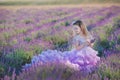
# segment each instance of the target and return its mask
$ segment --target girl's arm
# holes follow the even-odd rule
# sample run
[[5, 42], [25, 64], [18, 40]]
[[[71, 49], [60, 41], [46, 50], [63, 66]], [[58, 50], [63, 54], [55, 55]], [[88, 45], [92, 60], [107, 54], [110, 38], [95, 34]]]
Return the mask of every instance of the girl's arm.
[[89, 46], [93, 48], [93, 47], [95, 40], [96, 39], [90, 39], [92, 40], [88, 39], [87, 41], [89, 42]]
[[90, 46], [91, 47], [93, 48], [94, 43], [91, 43]]
[[87, 39], [88, 43], [89, 41], [89, 46], [92, 47], [93, 47], [95, 41], [95, 37], [94, 39], [93, 37], [90, 33]]

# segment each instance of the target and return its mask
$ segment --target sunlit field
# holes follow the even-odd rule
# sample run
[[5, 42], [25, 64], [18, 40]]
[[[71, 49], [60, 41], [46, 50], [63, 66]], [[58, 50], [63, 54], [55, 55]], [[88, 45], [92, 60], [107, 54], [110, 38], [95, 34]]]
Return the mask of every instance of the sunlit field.
[[104, 4], [102, 3], [106, 4], [104, 3], [109, 3], [112, 4], [110, 3], [114, 4], [116, 3], [119, 4], [120, 2], [120, 0], [93, 0], [95, 1], [91, 0], [61, 0], [63, 1], [59, 0], [0, 0], [0, 5], [13, 5], [11, 6], [18, 5], [55, 5], [68, 4], [87, 4], [85, 3], [90, 4], [95, 4], [93, 3]]
[[[73, 5], [71, 6], [54, 6], [50, 7], [46, 6], [41, 7], [39, 6], [31, 6], [27, 7], [23, 6], [20, 7], [16, 6], [12, 7], [11, 5], [10, 7], [2, 6], [0, 8], [0, 80], [120, 80], [120, 6], [116, 5], [106, 5], [100, 7], [99, 5], [93, 6], [83, 6]], [[81, 20], [86, 24], [87, 28], [96, 40], [94, 45], [93, 48], [99, 52], [98, 56], [101, 57], [101, 61], [98, 64], [98, 65], [93, 68], [88, 73], [86, 70], [80, 71], [76, 71], [68, 67], [63, 64], [57, 62], [53, 62], [46, 64], [42, 64], [40, 61], [39, 56], [40, 56], [47, 50], [56, 50], [56, 54], [59, 52], [68, 51], [72, 48], [70, 48], [71, 36], [71, 27], [72, 29], [71, 23], [75, 20]], [[47, 59], [47, 56], [43, 56], [43, 59]]]

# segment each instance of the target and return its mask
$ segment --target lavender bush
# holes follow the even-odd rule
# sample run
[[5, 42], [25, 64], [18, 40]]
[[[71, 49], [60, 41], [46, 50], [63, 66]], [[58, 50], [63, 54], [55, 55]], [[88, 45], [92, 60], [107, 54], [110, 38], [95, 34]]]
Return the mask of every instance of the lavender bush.
[[119, 58], [120, 54], [119, 53], [115, 53], [115, 54], [110, 55], [106, 58], [102, 57], [101, 61], [98, 65], [93, 68], [91, 68], [91, 71], [81, 70], [79, 71], [64, 65], [65, 64], [59, 64], [58, 62], [56, 63], [51, 63], [43, 64], [39, 62], [35, 64], [32, 65], [32, 67], [29, 67], [23, 70], [23, 71], [18, 77], [14, 72], [13, 75], [10, 77], [7, 76], [3, 78], [6, 80], [14, 79], [16, 78], [18, 80], [22, 80], [20, 79], [25, 80], [74, 80], [72, 79], [79, 80], [91, 80], [89, 79], [96, 80], [118, 80], [120, 79], [119, 74], [120, 76], [120, 68], [119, 64], [120, 66]]

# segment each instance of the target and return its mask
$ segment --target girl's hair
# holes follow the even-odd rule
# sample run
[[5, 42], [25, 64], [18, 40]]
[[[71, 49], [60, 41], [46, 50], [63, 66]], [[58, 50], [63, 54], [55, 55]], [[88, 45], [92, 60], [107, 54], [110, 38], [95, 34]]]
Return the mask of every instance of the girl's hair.
[[86, 37], [90, 34], [89, 33], [85, 25], [86, 24], [82, 24], [84, 23], [80, 20], [76, 20], [78, 21], [74, 21], [72, 24], [72, 25], [76, 25], [79, 26], [84, 36]]

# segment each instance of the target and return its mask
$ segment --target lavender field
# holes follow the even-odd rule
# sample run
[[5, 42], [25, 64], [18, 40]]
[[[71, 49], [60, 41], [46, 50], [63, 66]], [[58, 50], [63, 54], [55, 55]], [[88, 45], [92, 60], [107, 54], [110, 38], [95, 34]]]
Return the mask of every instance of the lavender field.
[[[120, 6], [111, 6], [107, 7], [103, 6], [105, 7], [60, 7], [47, 9], [31, 8], [10, 9], [0, 8], [0, 79], [3, 80], [120, 80], [120, 47]], [[60, 64], [56, 62], [54, 63], [48, 63], [47, 65], [40, 63], [39, 59], [35, 57], [41, 55], [43, 51], [45, 51], [49, 49], [55, 50], [55, 49], [62, 52], [64, 51], [68, 51], [71, 49], [69, 45], [70, 44], [71, 36], [71, 22], [75, 20], [82, 20], [86, 25], [91, 34], [94, 36], [96, 40], [93, 48], [99, 52], [98, 56], [100, 56], [101, 60], [98, 64], [98, 65], [94, 67], [92, 71], [88, 73], [85, 72], [87, 71], [75, 71], [70, 68], [66, 67], [64, 64]], [[33, 64], [32, 60], [36, 60], [39, 62], [34, 63]], [[26, 66], [25, 68], [22, 66]]]

